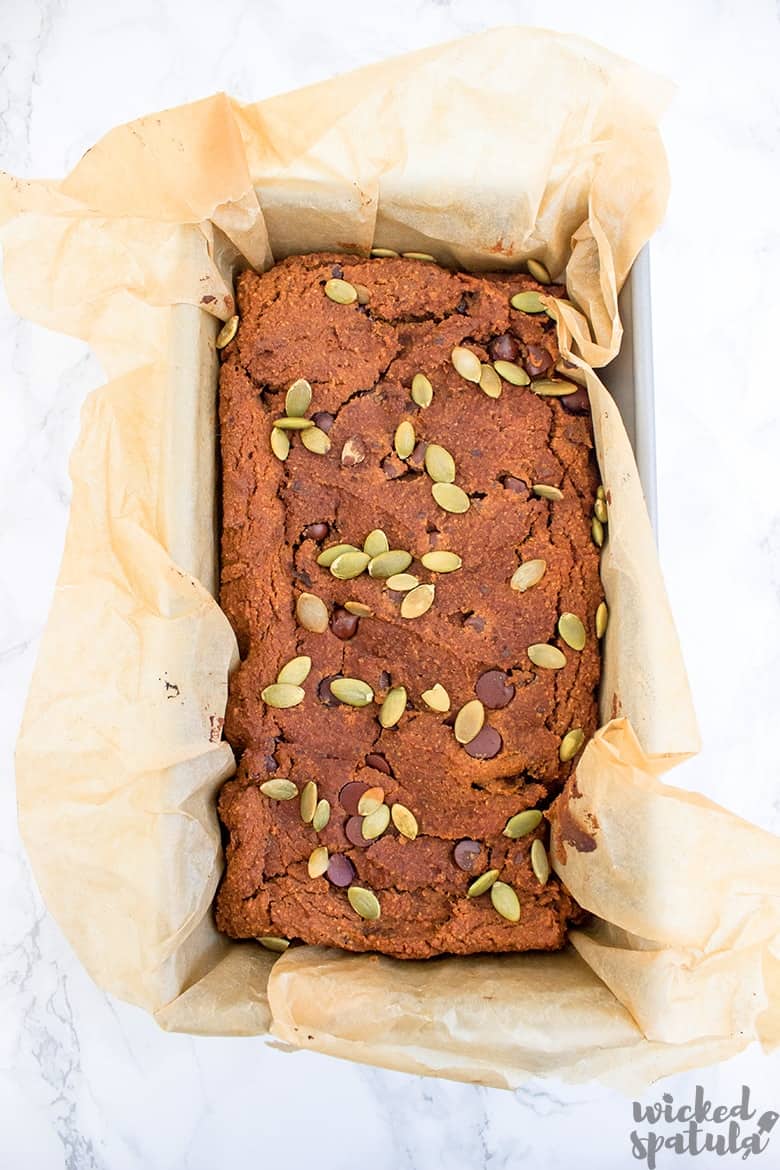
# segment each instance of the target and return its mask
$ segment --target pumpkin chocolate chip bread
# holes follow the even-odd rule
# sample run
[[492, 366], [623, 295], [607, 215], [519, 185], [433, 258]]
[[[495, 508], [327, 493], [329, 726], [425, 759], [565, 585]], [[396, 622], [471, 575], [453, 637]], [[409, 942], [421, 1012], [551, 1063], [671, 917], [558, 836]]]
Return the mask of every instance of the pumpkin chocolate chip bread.
[[319, 254], [287, 259], [263, 275], [246, 271], [238, 280], [239, 323], [223, 331], [220, 401], [223, 489], [221, 603], [237, 634], [242, 661], [231, 680], [225, 732], [239, 759], [238, 773], [222, 789], [218, 809], [228, 832], [226, 872], [217, 899], [217, 925], [234, 938], [257, 938], [279, 951], [292, 939], [414, 959], [439, 954], [558, 948], [579, 909], [548, 867], [546, 810], [596, 726], [600, 644], [606, 620], [598, 569], [606, 504], [599, 488], [586, 395], [565, 374], [542, 297], [565, 295], [537, 264], [533, 275], [469, 276], [420, 259]]

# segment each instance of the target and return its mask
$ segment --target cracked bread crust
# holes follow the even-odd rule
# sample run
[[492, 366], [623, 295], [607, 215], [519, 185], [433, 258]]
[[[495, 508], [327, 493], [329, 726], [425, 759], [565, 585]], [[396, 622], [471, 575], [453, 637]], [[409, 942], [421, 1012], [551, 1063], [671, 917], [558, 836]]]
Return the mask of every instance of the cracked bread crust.
[[[523, 809], [548, 807], [574, 764], [559, 761], [560, 739], [572, 728], [595, 731], [600, 658], [593, 622], [602, 592], [590, 526], [598, 477], [589, 418], [563, 403], [505, 383], [501, 398], [493, 400], [454, 371], [449, 355], [463, 344], [489, 362], [497, 339], [509, 337], [526, 369], [547, 369], [558, 357], [553, 325], [546, 316], [511, 310], [508, 297], [524, 288], [564, 295], [523, 275], [468, 276], [418, 261], [319, 254], [287, 259], [263, 275], [247, 271], [238, 279], [239, 331], [222, 356], [220, 395], [223, 500], [221, 603], [238, 637], [242, 662], [231, 679], [225, 731], [239, 758], [238, 774], [222, 788], [218, 811], [228, 831], [226, 872], [217, 899], [217, 926], [234, 938], [276, 936], [412, 958], [452, 953], [558, 948], [579, 909], [554, 875], [542, 887], [530, 867], [531, 843], [547, 837], [547, 822], [517, 841], [502, 835], [507, 819]], [[437, 586], [433, 607], [416, 621], [399, 617], [400, 596], [367, 575], [343, 582], [315, 563], [324, 545], [341, 542], [359, 546], [375, 527], [416, 558], [408, 571]], [[485, 712], [502, 745], [491, 758], [474, 758], [454, 738], [451, 719], [490, 670], [502, 670], [515, 692], [508, 705]], [[440, 443], [451, 452], [472, 507], [463, 515], [447, 514], [433, 501], [420, 450], [404, 463], [393, 452], [394, 430], [405, 417], [413, 423], [418, 441]], [[350, 781], [383, 788], [387, 804], [401, 802], [418, 818], [419, 836], [408, 841], [392, 827], [368, 846], [346, 837], [351, 814], [343, 789]], [[309, 414], [329, 429], [330, 453], [314, 455], [294, 436], [287, 461], [278, 461], [269, 448], [272, 420], [284, 413], [284, 392], [298, 377], [309, 380], [314, 394]], [[359, 709], [336, 704], [323, 681], [337, 674], [366, 680], [380, 702], [391, 685], [405, 685], [410, 702], [397, 728], [381, 729], [375, 704]], [[365, 922], [350, 908], [345, 889], [307, 874], [307, 859], [317, 844], [350, 859], [356, 884], [376, 892], [381, 918]], [[300, 789], [311, 779], [331, 805], [330, 821], [319, 834], [301, 820], [298, 801], [275, 802], [262, 794], [259, 784], [277, 775], [291, 778]], [[296, 654], [313, 659], [302, 704], [285, 710], [267, 708], [259, 694]], [[496, 913], [488, 896], [467, 898], [469, 882], [490, 867], [515, 889], [522, 909], [517, 923]], [[332, 625], [322, 634], [297, 625], [294, 606], [302, 590], [316, 594], [328, 605]], [[368, 290], [367, 306], [335, 304], [323, 294], [325, 280], [341, 277]], [[557, 618], [567, 610], [580, 616], [588, 633], [583, 651], [570, 650], [557, 635]], [[547, 561], [543, 580], [521, 595], [508, 586], [517, 564], [534, 557]], [[526, 647], [548, 641], [564, 650], [568, 662], [562, 670], [540, 670], [529, 661]], [[418, 558], [437, 547], [461, 555], [463, 568], [445, 575], [425, 571]], [[435, 387], [432, 405], [421, 410], [409, 399], [411, 379], [423, 371]], [[420, 696], [438, 681], [453, 704], [449, 715], [430, 711]], [[457, 865], [453, 847], [464, 838], [479, 843], [470, 872]], [[375, 616], [349, 620], [340, 609], [348, 599], [367, 605]], [[530, 489], [539, 482], [561, 488], [561, 502], [539, 499]], [[341, 461], [349, 443], [362, 459]]]

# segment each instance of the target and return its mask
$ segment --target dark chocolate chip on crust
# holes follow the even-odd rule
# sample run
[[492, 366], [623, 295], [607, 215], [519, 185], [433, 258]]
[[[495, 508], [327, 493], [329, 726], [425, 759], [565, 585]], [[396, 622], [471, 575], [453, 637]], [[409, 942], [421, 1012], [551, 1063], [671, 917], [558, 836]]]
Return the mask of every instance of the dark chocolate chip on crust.
[[347, 838], [351, 844], [359, 848], [366, 848], [372, 844], [371, 840], [364, 838], [362, 830], [363, 817], [355, 815], [351, 817], [346, 823], [344, 831]]
[[486, 760], [492, 759], [499, 754], [503, 746], [503, 741], [499, 731], [486, 724], [472, 741], [465, 745], [464, 749], [471, 758]]
[[485, 672], [478, 678], [475, 688], [476, 695], [487, 709], [500, 709], [507, 706], [515, 696], [515, 687], [508, 679], [506, 673], [498, 669], [494, 669]]
[[339, 801], [345, 811], [352, 816], [357, 815], [359, 800], [368, 789], [367, 785], [358, 781], [351, 781], [342, 787], [339, 793]]
[[332, 854], [329, 860], [326, 875], [327, 879], [334, 885], [341, 888], [349, 886], [354, 879], [356, 871], [352, 862], [349, 858], [342, 854]]
[[358, 630], [359, 624], [359, 619], [358, 615], [353, 614], [341, 607], [337, 606], [334, 609], [330, 619], [330, 626], [331, 630], [336, 637], [344, 641], [349, 640], [354, 637]]
[[466, 872], [471, 872], [474, 868], [482, 848], [479, 842], [472, 839], [461, 839], [455, 846], [453, 852], [453, 857], [456, 865], [462, 870]]

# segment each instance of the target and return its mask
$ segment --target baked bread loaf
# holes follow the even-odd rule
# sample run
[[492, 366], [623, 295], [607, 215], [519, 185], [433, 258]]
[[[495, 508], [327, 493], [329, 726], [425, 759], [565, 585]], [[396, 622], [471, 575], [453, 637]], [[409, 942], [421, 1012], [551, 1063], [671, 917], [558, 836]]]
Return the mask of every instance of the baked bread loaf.
[[243, 272], [237, 286], [240, 325], [223, 332], [220, 403], [223, 498], [221, 604], [237, 635], [241, 661], [231, 680], [225, 732], [239, 759], [237, 775], [222, 788], [218, 809], [227, 831], [226, 870], [217, 898], [217, 926], [234, 938], [256, 938], [281, 951], [289, 939], [415, 959], [440, 954], [559, 948], [579, 909], [548, 867], [545, 812], [596, 726], [604, 608], [598, 562], [606, 505], [599, 484], [586, 394], [563, 375], [552, 321], [538, 296], [564, 296], [564, 289], [523, 275], [468, 276], [420, 259], [319, 254], [288, 258], [264, 274]]

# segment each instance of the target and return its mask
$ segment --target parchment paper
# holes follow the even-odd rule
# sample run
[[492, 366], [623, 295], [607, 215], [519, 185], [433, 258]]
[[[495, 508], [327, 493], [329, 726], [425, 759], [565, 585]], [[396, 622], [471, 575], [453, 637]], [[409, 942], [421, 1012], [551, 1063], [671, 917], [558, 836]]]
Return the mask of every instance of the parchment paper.
[[[780, 1038], [780, 843], [698, 797], [664, 786], [658, 775], [698, 748], [697, 726], [633, 458], [617, 409], [593, 371], [616, 353], [621, 338], [616, 297], [634, 258], [662, 216], [667, 192], [666, 163], [656, 127], [669, 87], [591, 43], [543, 31], [514, 28], [487, 32], [248, 107], [219, 95], [112, 130], [62, 182], [23, 182], [6, 175], [0, 185], [0, 219], [9, 297], [19, 313], [90, 342], [110, 380], [88, 400], [71, 468], [74, 490], [63, 563], [16, 752], [21, 829], [45, 900], [98, 985], [155, 1013], [162, 1027], [203, 1033], [270, 1034], [282, 1042], [396, 1068], [512, 1087], [531, 1073], [647, 1079], [726, 1056], [758, 1037], [768, 1046]], [[223, 864], [213, 796], [235, 764], [221, 733], [229, 671], [237, 660], [234, 636], [214, 599], [214, 332], [233, 309], [232, 276], [238, 265], [264, 267], [292, 251], [369, 249], [372, 245], [433, 252], [442, 262], [477, 269], [515, 268], [532, 255], [566, 278], [573, 305], [556, 307], [561, 342], [591, 394], [598, 455], [611, 508], [602, 572], [612, 618], [606, 640], [601, 729], [557, 806], [552, 862], [580, 903], [600, 918], [561, 955], [489, 957], [409, 963], [307, 947], [292, 948], [277, 961], [255, 944], [235, 944], [215, 934], [209, 910]]]

